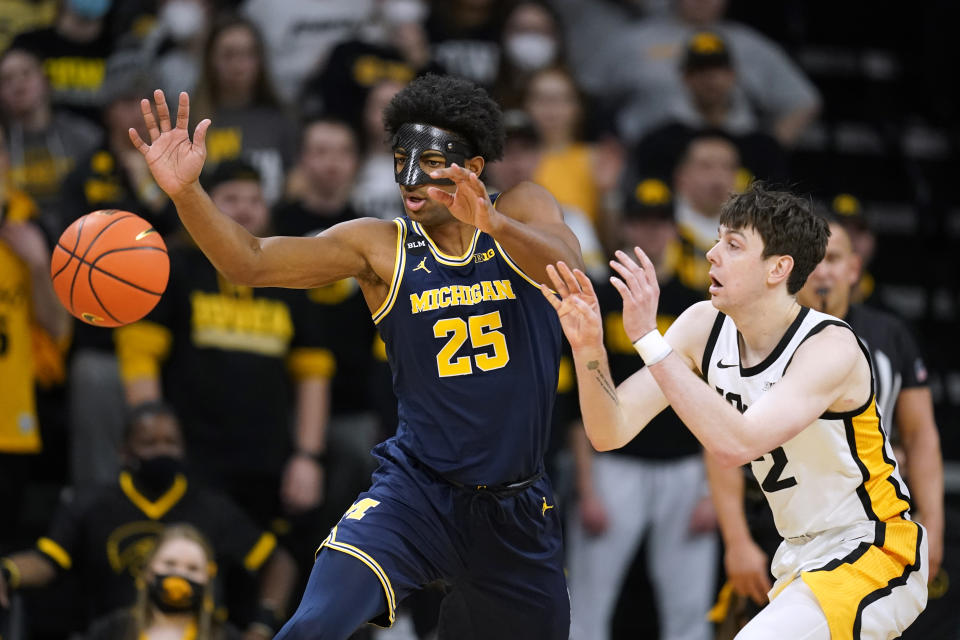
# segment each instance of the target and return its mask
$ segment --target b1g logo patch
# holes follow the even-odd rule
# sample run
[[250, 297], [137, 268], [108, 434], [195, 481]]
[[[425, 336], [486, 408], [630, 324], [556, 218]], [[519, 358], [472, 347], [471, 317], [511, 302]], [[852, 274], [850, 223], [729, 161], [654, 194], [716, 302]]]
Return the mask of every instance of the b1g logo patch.
[[495, 251], [491, 248], [485, 252], [479, 253], [474, 254], [473, 258], [475, 263], [481, 263], [493, 259], [495, 256]]

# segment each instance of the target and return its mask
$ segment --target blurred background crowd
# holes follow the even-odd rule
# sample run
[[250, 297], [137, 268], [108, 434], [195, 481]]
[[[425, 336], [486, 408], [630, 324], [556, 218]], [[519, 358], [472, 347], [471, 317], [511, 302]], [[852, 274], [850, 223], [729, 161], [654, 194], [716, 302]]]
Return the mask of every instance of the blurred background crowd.
[[[957, 190], [958, 102], [953, 3], [942, 0], [882, 9], [869, 2], [710, 0], [0, 0], [0, 616], [2, 640], [64, 638], [271, 637], [296, 604], [317, 545], [370, 480], [370, 446], [393, 433], [397, 416], [384, 350], [355, 282], [345, 281], [310, 291], [251, 289], [226, 282], [190, 241], [126, 132], [143, 127], [139, 100], [161, 87], [172, 105], [181, 90], [190, 93], [192, 124], [211, 118], [203, 183], [219, 207], [255, 235], [308, 235], [361, 215], [390, 219], [403, 213], [380, 113], [391, 97], [417, 74], [460, 74], [486, 87], [504, 107], [506, 154], [481, 176], [492, 192], [532, 179], [552, 192], [579, 239], [599, 292], [614, 375], [623, 378], [641, 365], [622, 330], [605, 260], [618, 248], [640, 245], [652, 256], [661, 277], [661, 328], [707, 292], [705, 251], [715, 242], [718, 213], [726, 197], [758, 178], [808, 194], [833, 223], [831, 250], [800, 300], [841, 317], [882, 318], [891, 347], [875, 359], [888, 427], [929, 527], [943, 529], [942, 571], [931, 583], [930, 605], [909, 637], [960, 639], [960, 340], [960, 201]], [[566, 518], [574, 639], [729, 637], [733, 606], [724, 582], [745, 566], [708, 478], [697, 442], [668, 414], [620, 452], [592, 453], [579, 425], [571, 367], [561, 372], [549, 465]], [[49, 250], [72, 220], [98, 209], [132, 210], [152, 223], [170, 247], [171, 281], [158, 307], [142, 321], [111, 331], [64, 318], [49, 289]], [[412, 600], [394, 630], [363, 630], [356, 637], [431, 638], [444, 585], [434, 585]], [[750, 557], [768, 565], [760, 531]], [[942, 489], [944, 515], [929, 514]]]

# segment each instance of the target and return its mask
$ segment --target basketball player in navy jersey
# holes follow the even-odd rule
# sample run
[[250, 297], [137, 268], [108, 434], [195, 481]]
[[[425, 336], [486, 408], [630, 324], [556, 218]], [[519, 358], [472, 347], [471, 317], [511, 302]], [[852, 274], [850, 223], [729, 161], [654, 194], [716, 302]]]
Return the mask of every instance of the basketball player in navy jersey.
[[824, 254], [829, 232], [826, 221], [813, 214], [807, 200], [756, 185], [729, 200], [720, 214], [718, 243], [709, 251], [711, 299], [688, 308], [662, 337], [657, 330], [656, 315], [659, 291], [652, 263], [640, 249], [635, 251], [639, 264], [623, 251], [617, 253], [612, 281], [623, 299], [623, 327], [647, 366], [614, 388], [602, 339], [602, 320], [592, 286], [582, 272], [561, 263], [550, 269], [551, 280], [561, 299], [542, 289], [556, 309], [574, 354], [584, 424], [589, 438], [599, 450], [622, 447], [669, 404], [709, 452], [722, 464], [736, 466], [751, 463], [783, 539], [771, 566], [776, 581], [769, 593], [771, 603], [736, 636], [741, 640], [844, 640], [852, 638], [887, 639], [900, 636], [927, 604], [927, 550], [925, 529], [910, 519], [909, 494], [900, 477], [876, 407], [876, 387], [868, 353], [848, 325], [829, 315], [799, 306], [795, 296]]
[[217, 210], [197, 182], [205, 156], [204, 139], [210, 120], [199, 122], [192, 143], [187, 130], [189, 100], [181, 92], [175, 126], [161, 91], [155, 91], [156, 119], [147, 100], [141, 102], [151, 144], [130, 131], [131, 139], [146, 158], [158, 185], [170, 195], [187, 230], [218, 270], [236, 284], [312, 288], [355, 276], [386, 344], [398, 405], [399, 423], [396, 436], [373, 449], [380, 464], [369, 491], [363, 493], [321, 544], [301, 605], [277, 638], [345, 638], [364, 622], [390, 625], [398, 602], [422, 585], [439, 580], [453, 585], [447, 603], [457, 615], [441, 615], [441, 632], [457, 638], [562, 640], [568, 637], [569, 605], [563, 572], [560, 526], [549, 481], [543, 474], [543, 457], [557, 381], [561, 334], [557, 316], [538, 290], [548, 264], [562, 260], [582, 268], [579, 246], [550, 194], [527, 182], [502, 194], [493, 205], [478, 177], [486, 162], [499, 158], [504, 137], [499, 108], [482, 90], [462, 79], [428, 75], [413, 82], [392, 99], [383, 116], [395, 150], [395, 173], [407, 215], [392, 221], [361, 219], [338, 224], [315, 237], [254, 237]]

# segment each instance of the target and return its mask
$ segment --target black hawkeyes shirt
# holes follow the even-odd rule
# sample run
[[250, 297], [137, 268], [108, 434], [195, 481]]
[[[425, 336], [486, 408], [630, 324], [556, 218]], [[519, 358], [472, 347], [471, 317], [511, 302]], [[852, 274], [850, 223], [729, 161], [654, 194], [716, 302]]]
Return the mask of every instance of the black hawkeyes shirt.
[[117, 482], [95, 488], [70, 500], [64, 500], [57, 509], [47, 535], [37, 541], [37, 549], [59, 569], [80, 572], [86, 615], [96, 617], [117, 608], [131, 605], [136, 597], [135, 576], [153, 548], [157, 534], [168, 524], [188, 523], [200, 530], [215, 549], [218, 569], [241, 565], [250, 571], [258, 571], [276, 547], [276, 540], [272, 533], [264, 532], [225, 495], [192, 482], [180, 474], [166, 490], [150, 492], [138, 487], [129, 471], [119, 473]]
[[[612, 453], [646, 459], [669, 460], [697, 454], [701, 451], [699, 443], [669, 406], [658, 415], [628, 444]], [[614, 383], [618, 385], [645, 365], [623, 329], [622, 318], [623, 301], [619, 293], [608, 280], [595, 287], [603, 319], [604, 339]], [[701, 293], [685, 285], [677, 278], [672, 278], [665, 283], [661, 283], [657, 322], [662, 334], [682, 312], [694, 303], [704, 300]]]

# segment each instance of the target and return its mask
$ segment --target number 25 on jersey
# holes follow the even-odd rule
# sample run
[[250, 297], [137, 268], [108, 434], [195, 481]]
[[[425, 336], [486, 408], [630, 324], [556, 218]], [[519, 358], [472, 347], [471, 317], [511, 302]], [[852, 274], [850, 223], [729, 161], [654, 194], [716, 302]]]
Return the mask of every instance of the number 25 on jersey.
[[[436, 357], [439, 377], [459, 376], [472, 374], [474, 364], [482, 371], [488, 371], [504, 367], [510, 361], [504, 334], [499, 330], [502, 326], [500, 311], [465, 318], [447, 318], [439, 320], [433, 326], [434, 336], [439, 339], [449, 338]], [[474, 353], [472, 357], [467, 355], [456, 357], [457, 353], [469, 337], [473, 350], [492, 347], [492, 353], [485, 351]]]

